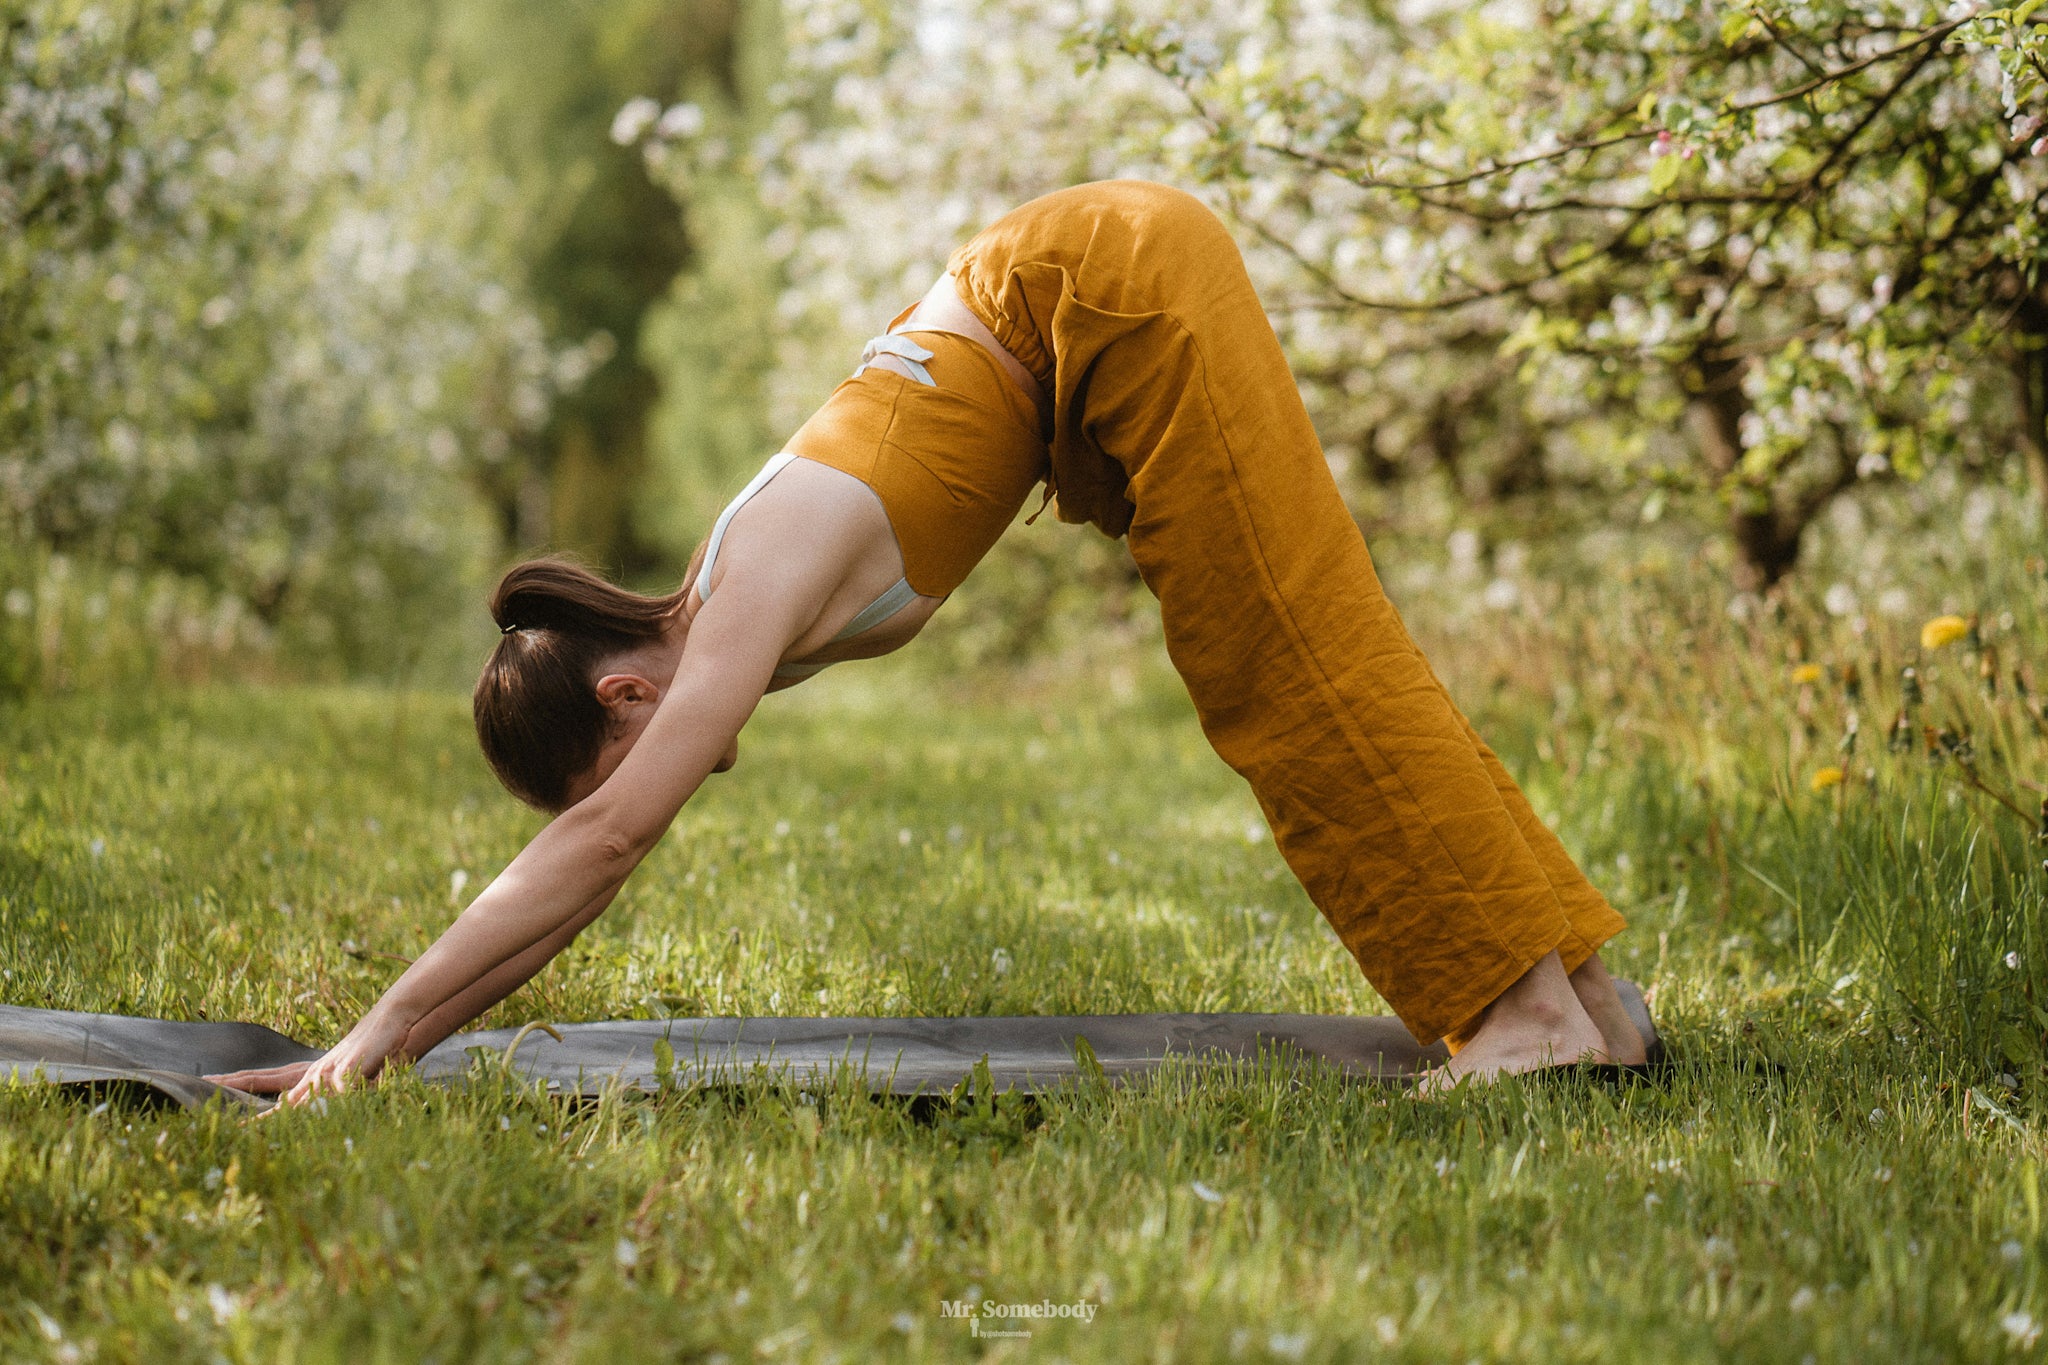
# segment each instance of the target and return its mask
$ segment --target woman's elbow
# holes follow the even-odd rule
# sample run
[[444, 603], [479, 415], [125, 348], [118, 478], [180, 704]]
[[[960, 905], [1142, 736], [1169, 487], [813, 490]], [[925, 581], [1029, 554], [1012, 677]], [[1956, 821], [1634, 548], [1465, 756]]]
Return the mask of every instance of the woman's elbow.
[[622, 881], [652, 850], [665, 832], [668, 821], [656, 822], [634, 816], [630, 811], [603, 808], [604, 804], [593, 798], [560, 818], [576, 820], [578, 841], [586, 850], [593, 866], [606, 871], [609, 881]]
[[598, 866], [613, 870], [618, 878], [624, 878], [650, 852], [655, 841], [629, 829], [616, 827], [600, 830], [594, 840], [595, 858]]
[[609, 865], [618, 867], [622, 877], [650, 854], [666, 833], [673, 820], [672, 812], [656, 818], [643, 812], [623, 811], [601, 823], [597, 841], [599, 856]]

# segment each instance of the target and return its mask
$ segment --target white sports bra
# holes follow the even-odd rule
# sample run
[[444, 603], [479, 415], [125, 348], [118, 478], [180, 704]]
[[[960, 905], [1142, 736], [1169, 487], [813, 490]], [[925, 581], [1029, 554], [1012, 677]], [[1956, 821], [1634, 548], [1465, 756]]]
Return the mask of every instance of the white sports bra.
[[[784, 452], [773, 456], [720, 515], [714, 525], [695, 585], [700, 599], [706, 602], [711, 594], [711, 573], [723, 537], [734, 514], [797, 456]], [[877, 597], [832, 638], [832, 642], [847, 640], [881, 624], [915, 600], [918, 595], [905, 578], [900, 579]], [[810, 677], [830, 663], [793, 663], [777, 666], [772, 676], [789, 679]]]

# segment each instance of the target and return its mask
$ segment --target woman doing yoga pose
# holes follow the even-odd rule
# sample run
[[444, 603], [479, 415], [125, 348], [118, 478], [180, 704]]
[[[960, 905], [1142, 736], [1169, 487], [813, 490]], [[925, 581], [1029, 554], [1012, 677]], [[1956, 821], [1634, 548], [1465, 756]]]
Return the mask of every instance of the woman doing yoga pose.
[[513, 793], [556, 816], [336, 1046], [312, 1064], [223, 1078], [299, 1100], [425, 1052], [524, 983], [597, 917], [706, 777], [736, 762], [738, 734], [765, 694], [836, 662], [888, 653], [913, 638], [1044, 481], [1061, 518], [1123, 537], [1161, 608], [1166, 644], [1216, 751], [1250, 783], [1286, 860], [1374, 986], [1420, 1041], [1447, 1039], [1455, 1055], [1426, 1085], [1585, 1060], [1640, 1063], [1644, 1051], [1596, 951], [1624, 922], [1590, 885], [1450, 699], [1382, 591], [1361, 534], [1342, 502], [1283, 355], [1226, 228], [1193, 197], [1147, 182], [1103, 182], [1054, 193], [1018, 208], [961, 247], [932, 291], [869, 344], [858, 368], [721, 515], [675, 595], [638, 597], [559, 560], [522, 564], [504, 577], [490, 604], [503, 635], [475, 690], [475, 717], [484, 754]]

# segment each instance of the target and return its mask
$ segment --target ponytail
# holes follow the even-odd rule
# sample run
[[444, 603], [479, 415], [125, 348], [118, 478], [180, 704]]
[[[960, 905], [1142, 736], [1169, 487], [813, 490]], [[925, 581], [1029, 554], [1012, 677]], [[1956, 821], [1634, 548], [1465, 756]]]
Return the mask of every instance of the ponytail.
[[661, 639], [685, 599], [688, 584], [669, 596], [649, 597], [623, 590], [570, 559], [551, 557], [521, 563], [505, 574], [490, 597], [489, 610], [502, 635], [480, 676], [473, 697], [473, 714], [481, 749], [500, 781], [523, 802], [553, 814], [566, 807], [569, 782], [593, 766], [607, 737], [610, 717], [595, 693], [593, 674], [604, 660]]

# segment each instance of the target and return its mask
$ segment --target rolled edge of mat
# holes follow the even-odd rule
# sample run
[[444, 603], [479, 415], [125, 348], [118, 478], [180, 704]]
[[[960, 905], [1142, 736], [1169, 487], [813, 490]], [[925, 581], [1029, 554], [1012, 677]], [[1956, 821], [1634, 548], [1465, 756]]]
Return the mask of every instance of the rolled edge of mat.
[[198, 1109], [216, 1098], [239, 1107], [266, 1109], [275, 1101], [220, 1085], [186, 1073], [147, 1068], [103, 1067], [60, 1062], [0, 1064], [0, 1085], [44, 1085], [97, 1092], [112, 1086], [141, 1086], [185, 1109]]

